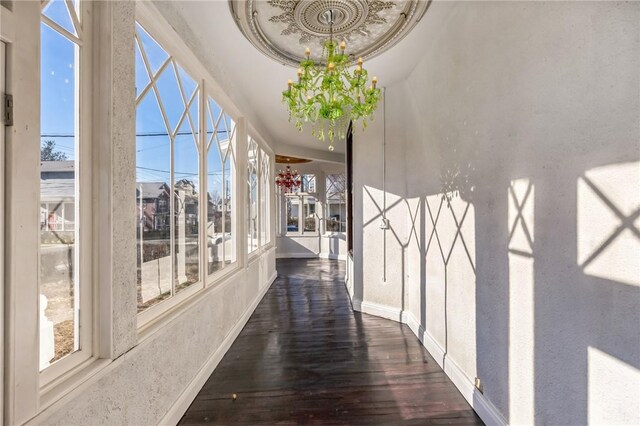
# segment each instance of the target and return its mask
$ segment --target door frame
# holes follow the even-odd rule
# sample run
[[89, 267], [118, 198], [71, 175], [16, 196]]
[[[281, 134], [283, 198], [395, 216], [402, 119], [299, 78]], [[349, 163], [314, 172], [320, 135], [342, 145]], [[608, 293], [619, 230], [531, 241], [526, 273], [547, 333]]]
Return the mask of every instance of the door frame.
[[[6, 128], [3, 121], [0, 127], [0, 275], [2, 282], [2, 286], [0, 290], [0, 343], [2, 341], [0, 353], [0, 382], [4, 383], [4, 294], [5, 290], [4, 281], [4, 213], [5, 209], [4, 198], [5, 197], [4, 190], [5, 160], [4, 150], [5, 148], [5, 136]], [[6, 92], [6, 43], [0, 39], [0, 115], [4, 122], [5, 113], [5, 101], [4, 97]], [[0, 419], [4, 419], [4, 385], [0, 387]]]

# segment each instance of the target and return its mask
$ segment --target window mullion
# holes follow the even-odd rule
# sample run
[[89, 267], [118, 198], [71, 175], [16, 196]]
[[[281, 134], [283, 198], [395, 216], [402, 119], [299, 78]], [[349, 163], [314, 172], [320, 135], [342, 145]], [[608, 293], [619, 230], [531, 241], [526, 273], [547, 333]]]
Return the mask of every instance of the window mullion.
[[206, 138], [207, 124], [205, 116], [206, 100], [206, 83], [202, 78], [199, 82], [198, 96], [199, 100], [198, 119], [199, 161], [200, 166], [199, 169], [200, 191], [199, 196], [199, 220], [198, 231], [199, 245], [201, 249], [199, 253], [200, 258], [199, 265], [199, 276], [206, 288], [208, 275], [208, 261], [207, 257], [208, 247], [207, 243], [208, 207], [208, 169], [207, 158], [208, 152]]

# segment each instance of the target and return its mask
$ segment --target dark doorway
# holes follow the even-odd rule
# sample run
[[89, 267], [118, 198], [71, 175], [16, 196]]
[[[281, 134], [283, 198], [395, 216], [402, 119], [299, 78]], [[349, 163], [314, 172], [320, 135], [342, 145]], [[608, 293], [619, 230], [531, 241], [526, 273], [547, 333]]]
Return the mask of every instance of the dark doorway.
[[349, 256], [353, 257], [353, 203], [354, 199], [353, 194], [354, 189], [353, 186], [353, 143], [352, 122], [350, 122], [347, 133], [346, 140], [346, 176], [347, 198], [347, 245]]

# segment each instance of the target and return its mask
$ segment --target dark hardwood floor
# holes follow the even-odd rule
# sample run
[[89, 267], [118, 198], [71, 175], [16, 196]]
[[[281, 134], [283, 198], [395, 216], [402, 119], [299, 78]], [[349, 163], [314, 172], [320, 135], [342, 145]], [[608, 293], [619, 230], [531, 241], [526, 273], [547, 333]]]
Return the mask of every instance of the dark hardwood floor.
[[235, 425], [284, 424], [483, 424], [448, 378], [407, 327], [391, 321], [353, 311], [343, 282], [344, 262], [324, 260], [284, 259], [277, 262], [278, 277], [242, 331], [181, 420], [182, 425], [205, 423]]

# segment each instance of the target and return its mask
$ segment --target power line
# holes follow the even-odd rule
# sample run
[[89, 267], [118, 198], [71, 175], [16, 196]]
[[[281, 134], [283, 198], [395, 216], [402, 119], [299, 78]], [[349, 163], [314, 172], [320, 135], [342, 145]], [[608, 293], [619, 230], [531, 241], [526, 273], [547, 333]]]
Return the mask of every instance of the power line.
[[[70, 133], [53, 133], [49, 134], [41, 134], [41, 138], [73, 138], [77, 135]], [[136, 137], [154, 137], [169, 136], [168, 132], [146, 132], [136, 134]], [[176, 132], [176, 136], [193, 135], [193, 132], [189, 131]], [[228, 134], [232, 132], [225, 130], [216, 130], [216, 134]], [[207, 135], [211, 135], [215, 132], [209, 131], [206, 132]]]
[[[153, 171], [168, 174], [171, 172], [167, 170], [166, 170], [150, 168], [140, 166], [136, 166], [137, 170], [138, 169], [149, 171]], [[200, 173], [186, 172], [180, 172], [174, 171], [174, 175], [196, 176]], [[206, 174], [208, 175], [222, 175], [223, 171], [218, 171], [220, 172], [210, 172]]]

